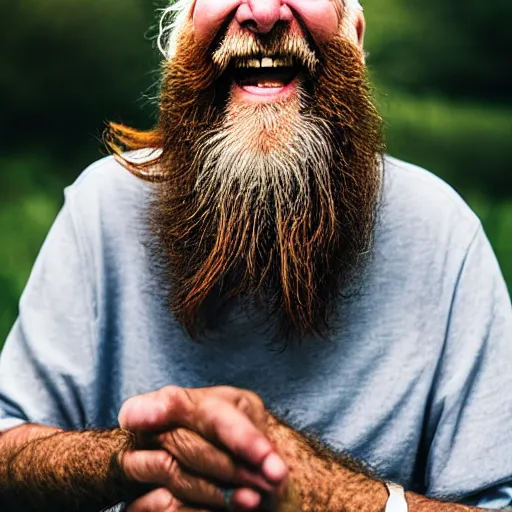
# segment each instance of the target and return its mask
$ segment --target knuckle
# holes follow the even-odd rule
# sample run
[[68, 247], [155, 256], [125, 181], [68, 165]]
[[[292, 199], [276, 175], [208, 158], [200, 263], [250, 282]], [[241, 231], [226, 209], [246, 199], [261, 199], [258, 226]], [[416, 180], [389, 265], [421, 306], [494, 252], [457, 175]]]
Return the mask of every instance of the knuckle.
[[172, 457], [172, 460], [168, 467], [169, 486], [172, 492], [178, 494], [182, 494], [186, 491], [189, 490], [190, 486], [188, 482], [184, 476], [178, 461]]
[[175, 404], [179, 399], [180, 388], [176, 386], [166, 386], [159, 391], [162, 396], [162, 400], [168, 408], [174, 408]]
[[171, 455], [164, 451], [160, 451], [155, 453], [155, 463], [158, 469], [158, 473], [162, 475], [162, 477], [168, 477], [169, 474], [171, 474], [174, 468], [175, 460]]
[[215, 416], [218, 410], [221, 410], [223, 405], [228, 403], [217, 397], [213, 396], [205, 396], [197, 405], [197, 413], [200, 418], [207, 421], [211, 421]]
[[250, 391], [245, 391], [245, 395], [247, 399], [256, 410], [260, 410], [261, 411], [265, 410], [265, 405], [261, 397], [254, 392]]
[[120, 409], [118, 416], [118, 422], [122, 428], [130, 428], [128, 422], [131, 412], [134, 408], [135, 404], [139, 401], [137, 395], [136, 397], [132, 397], [125, 400]]
[[194, 448], [194, 439], [190, 432], [183, 428], [179, 428], [169, 432], [168, 437], [169, 448], [171, 452], [177, 457], [182, 456], [191, 452]]
[[236, 404], [237, 408], [244, 413], [249, 417], [259, 423], [263, 417], [266, 410], [265, 404], [261, 398], [255, 393], [251, 391], [244, 391], [239, 397]]
[[177, 415], [177, 419], [188, 411], [188, 406], [190, 402], [190, 398], [187, 392], [184, 388], [177, 386], [166, 386], [160, 390], [162, 406], [165, 408], [166, 412], [173, 412]]

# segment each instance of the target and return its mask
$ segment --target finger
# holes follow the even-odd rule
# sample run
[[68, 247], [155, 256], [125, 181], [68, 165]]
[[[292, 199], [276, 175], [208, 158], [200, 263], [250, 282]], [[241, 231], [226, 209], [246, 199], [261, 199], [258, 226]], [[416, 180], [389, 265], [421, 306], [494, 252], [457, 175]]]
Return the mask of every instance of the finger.
[[235, 490], [232, 496], [229, 508], [233, 510], [252, 510], [257, 509], [260, 505], [262, 501], [261, 494], [252, 489], [245, 488]]
[[[250, 511], [258, 509], [262, 503], [262, 499], [259, 493], [251, 489], [238, 489], [233, 492], [229, 503], [224, 503], [222, 508], [232, 510], [241, 511]], [[192, 508], [188, 506], [181, 506], [178, 512], [208, 512], [198, 508]]]
[[[214, 443], [223, 445], [236, 456], [257, 467], [274, 451], [271, 443], [246, 415], [233, 404], [224, 399], [206, 394], [204, 389], [189, 390], [173, 386], [169, 386], [158, 391], [129, 399], [123, 406], [119, 415], [119, 422], [122, 428], [133, 431], [152, 430], [157, 424], [161, 432], [178, 427], [185, 427], [196, 432]], [[286, 470], [283, 462], [275, 455], [273, 467], [267, 476], [278, 481], [284, 477]]]
[[257, 473], [242, 465], [236, 463], [232, 457], [222, 450], [190, 430], [181, 428], [159, 435], [159, 445], [177, 459], [182, 467], [190, 472], [202, 475], [203, 477], [236, 487], [246, 486], [255, 487], [267, 492], [272, 492], [274, 488], [261, 474]]
[[129, 478], [141, 483], [156, 484], [169, 490], [173, 496], [183, 502], [209, 506], [213, 508], [222, 508], [225, 503], [224, 493], [214, 484], [200, 477], [191, 474], [183, 470], [177, 460], [165, 451], [146, 451], [138, 450], [126, 454], [123, 458], [122, 462], [125, 472]]
[[182, 426], [177, 423], [183, 420], [183, 417], [190, 414], [194, 404], [191, 399], [191, 395], [183, 388], [175, 386], [168, 386], [156, 391], [142, 395], [138, 395], [129, 399], [123, 404], [118, 417], [119, 425], [123, 428], [134, 432], [143, 431], [163, 432], [174, 426]]
[[190, 423], [182, 426], [194, 431], [214, 444], [224, 446], [235, 456], [256, 467], [260, 466], [268, 455], [274, 452], [273, 447], [267, 438], [246, 415], [232, 404], [223, 399], [212, 396], [208, 396], [201, 401], [193, 411]]
[[191, 425], [187, 426], [215, 444], [224, 446], [237, 458], [252, 465], [256, 470], [260, 471], [269, 482], [277, 485], [284, 481], [288, 473], [287, 467], [266, 436], [262, 434], [246, 415], [231, 404], [220, 398], [209, 396], [202, 400], [194, 410], [193, 421]]
[[224, 398], [235, 405], [236, 408], [247, 415], [262, 432], [266, 432], [268, 414], [264, 403], [260, 397], [255, 393], [251, 391], [243, 389], [226, 386], [218, 386], [213, 388], [199, 388], [197, 391], [209, 396], [214, 396], [220, 398]]
[[188, 389], [175, 386], [167, 386], [157, 391], [133, 397], [127, 400], [123, 405], [119, 414], [119, 423], [122, 428], [133, 431], [164, 431], [174, 426], [181, 426], [177, 424], [181, 419], [183, 415], [189, 413], [191, 408], [207, 396], [223, 398], [230, 402], [238, 409], [244, 413], [262, 430], [266, 430], [266, 411], [263, 401], [254, 393], [250, 391], [226, 386], [221, 386], [209, 388], [202, 388]]
[[177, 512], [182, 504], [174, 498], [170, 492], [170, 491], [164, 488], [160, 488], [153, 491], [140, 498], [133, 502], [127, 507], [126, 512]]

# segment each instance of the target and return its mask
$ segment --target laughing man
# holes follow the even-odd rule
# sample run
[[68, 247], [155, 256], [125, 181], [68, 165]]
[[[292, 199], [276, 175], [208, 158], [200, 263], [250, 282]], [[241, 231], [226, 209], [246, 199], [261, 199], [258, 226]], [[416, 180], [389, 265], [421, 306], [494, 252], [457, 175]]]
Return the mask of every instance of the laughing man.
[[7, 341], [0, 362], [0, 511], [99, 511], [123, 502], [130, 512], [230, 511], [357, 512], [456, 512], [505, 507], [512, 501], [512, 310], [505, 283], [480, 222], [451, 188], [428, 172], [384, 155], [381, 120], [370, 98], [362, 46], [365, 25], [362, 10], [355, 0], [181, 0], [164, 14], [160, 42], [165, 55], [157, 126], [148, 133], [113, 124], [106, 140], [115, 155], [91, 166], [66, 192], [66, 201], [43, 247], [21, 301], [19, 317]]

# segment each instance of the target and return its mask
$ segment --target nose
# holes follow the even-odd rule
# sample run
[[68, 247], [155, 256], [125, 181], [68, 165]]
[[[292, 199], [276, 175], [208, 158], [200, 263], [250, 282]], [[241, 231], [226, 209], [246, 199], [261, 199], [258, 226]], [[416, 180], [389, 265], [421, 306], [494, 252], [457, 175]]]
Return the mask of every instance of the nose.
[[262, 33], [266, 33], [270, 32], [278, 21], [291, 21], [293, 16], [289, 7], [281, 0], [245, 0], [239, 7], [235, 17], [239, 24], [245, 26], [255, 32]]

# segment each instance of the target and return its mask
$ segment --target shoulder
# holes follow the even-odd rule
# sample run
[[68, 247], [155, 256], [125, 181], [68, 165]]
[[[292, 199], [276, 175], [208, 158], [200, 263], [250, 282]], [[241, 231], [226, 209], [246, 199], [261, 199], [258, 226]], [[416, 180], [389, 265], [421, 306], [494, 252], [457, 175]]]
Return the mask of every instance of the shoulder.
[[65, 189], [66, 205], [70, 211], [74, 221], [83, 229], [122, 230], [124, 226], [129, 226], [135, 218], [139, 218], [144, 212], [151, 194], [151, 185], [133, 175], [118, 162], [115, 158], [110, 156], [97, 161], [84, 170], [73, 184]]
[[384, 184], [381, 205], [381, 213], [383, 228], [388, 231], [406, 233], [411, 240], [447, 242], [465, 244], [469, 245], [475, 234], [481, 227], [479, 219], [460, 195], [449, 185], [440, 178], [425, 169], [386, 155], [384, 162]]
[[107, 206], [113, 203], [117, 206], [119, 202], [129, 199], [135, 202], [147, 193], [149, 189], [148, 184], [133, 175], [116, 160], [113, 156], [109, 156], [95, 162], [89, 166], [84, 170], [73, 184], [66, 189], [66, 197], [76, 202], [90, 204], [91, 200], [97, 207], [99, 203], [103, 203]]
[[71, 220], [79, 248], [93, 276], [106, 272], [111, 276], [142, 261], [144, 257], [148, 230], [147, 225], [147, 211], [152, 195], [152, 185], [133, 175], [112, 157], [106, 157], [94, 163], [84, 170], [74, 183], [65, 190], [65, 200], [64, 211]]

